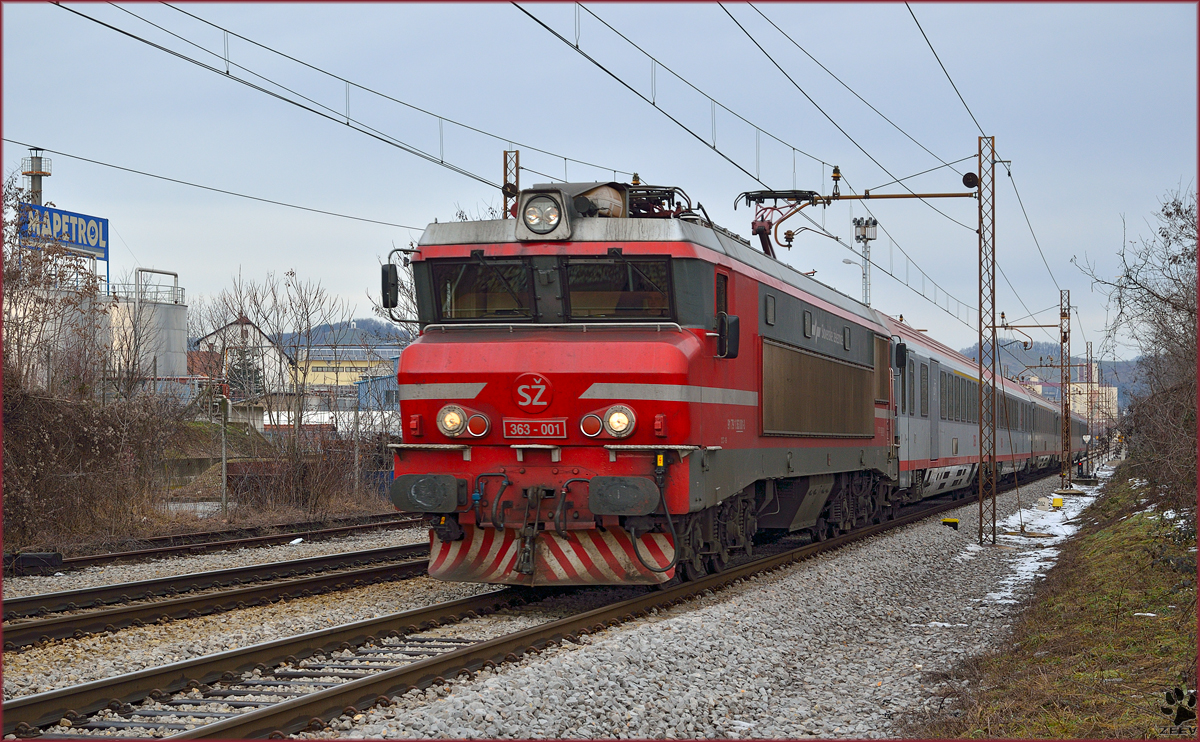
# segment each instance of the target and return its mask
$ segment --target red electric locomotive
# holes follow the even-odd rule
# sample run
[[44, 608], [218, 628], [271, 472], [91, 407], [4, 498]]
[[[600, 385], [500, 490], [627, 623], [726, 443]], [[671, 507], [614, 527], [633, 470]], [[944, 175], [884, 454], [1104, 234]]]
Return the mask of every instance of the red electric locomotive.
[[[686, 580], [721, 570], [734, 554], [752, 552], [754, 533], [765, 528], [804, 532], [817, 539], [888, 516], [898, 503], [969, 483], [975, 468], [947, 479], [936, 450], [921, 449], [920, 467], [902, 466], [905, 448], [954, 428], [937, 424], [937, 392], [930, 387], [930, 354], [952, 355], [965, 376], [967, 360], [939, 346], [908, 359], [895, 322], [765, 254], [734, 234], [715, 225], [679, 189], [612, 183], [538, 185], [520, 193], [515, 218], [429, 225], [411, 257], [421, 335], [401, 354], [398, 377], [403, 443], [393, 445], [396, 475], [389, 494], [398, 510], [428, 514], [431, 531], [430, 575], [445, 580], [533, 585], [662, 583], [679, 573]], [[908, 414], [909, 367], [923, 368], [921, 413]], [[394, 266], [385, 266], [385, 305], [394, 305]], [[955, 437], [955, 472], [972, 448]]]

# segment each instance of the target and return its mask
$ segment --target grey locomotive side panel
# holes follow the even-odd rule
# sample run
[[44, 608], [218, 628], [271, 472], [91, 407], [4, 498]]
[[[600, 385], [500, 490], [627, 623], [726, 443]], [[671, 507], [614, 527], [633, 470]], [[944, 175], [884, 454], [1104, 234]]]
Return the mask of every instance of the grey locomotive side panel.
[[[869, 328], [846, 319], [764, 284], [759, 284], [759, 334], [764, 337], [847, 362], [874, 368], [874, 332]], [[774, 324], [768, 324], [768, 301], [773, 305]]]

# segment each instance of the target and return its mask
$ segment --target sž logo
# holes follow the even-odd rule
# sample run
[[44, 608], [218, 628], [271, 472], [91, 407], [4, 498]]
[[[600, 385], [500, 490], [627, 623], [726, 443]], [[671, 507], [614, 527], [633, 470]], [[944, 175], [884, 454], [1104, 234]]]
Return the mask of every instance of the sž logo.
[[525, 412], [532, 413], [538, 413], [547, 409], [550, 405], [553, 395], [553, 388], [550, 382], [543, 374], [527, 373], [518, 376], [514, 383], [513, 390], [513, 398], [516, 405]]

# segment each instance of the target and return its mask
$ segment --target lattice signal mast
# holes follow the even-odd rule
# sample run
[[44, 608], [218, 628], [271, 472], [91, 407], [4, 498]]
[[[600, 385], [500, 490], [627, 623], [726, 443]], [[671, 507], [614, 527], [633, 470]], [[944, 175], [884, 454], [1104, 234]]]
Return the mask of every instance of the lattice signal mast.
[[520, 191], [519, 182], [519, 150], [504, 151], [503, 173], [504, 173], [502, 192], [504, 201], [502, 218], [507, 219], [512, 215], [512, 210], [516, 205]]
[[978, 536], [981, 546], [987, 537], [995, 545], [997, 537], [996, 510], [996, 364], [997, 347], [995, 295], [995, 195], [994, 191], [995, 137], [982, 137], [978, 138], [979, 274], [978, 366], [979, 386], [979, 443], [980, 467], [978, 480], [979, 531]]
[[1071, 403], [1071, 392], [1070, 311], [1069, 290], [1060, 290], [1060, 332], [1061, 354], [1061, 374], [1060, 378], [1062, 447], [1060, 482], [1061, 488], [1068, 489], [1072, 487], [1071, 454], [1071, 421], [1070, 417]]
[[1085, 441], [1088, 455], [1086, 458], [1088, 470], [1084, 473], [1091, 477], [1093, 466], [1090, 457], [1090, 442], [1095, 436], [1093, 429], [1093, 411], [1096, 405], [1095, 388], [1093, 370], [1092, 341], [1087, 341], [1086, 377], [1087, 423], [1087, 433], [1089, 440]]

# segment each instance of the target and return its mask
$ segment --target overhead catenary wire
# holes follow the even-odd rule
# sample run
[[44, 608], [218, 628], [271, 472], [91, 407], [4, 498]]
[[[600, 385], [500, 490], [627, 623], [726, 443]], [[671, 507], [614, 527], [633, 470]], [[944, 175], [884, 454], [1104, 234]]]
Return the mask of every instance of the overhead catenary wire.
[[[656, 90], [656, 79], [654, 75], [657, 68], [661, 67], [681, 82], [710, 101], [712, 106], [720, 108], [739, 120], [795, 152], [801, 154], [817, 163], [827, 166], [831, 165], [818, 157], [799, 148], [785, 141], [779, 137], [763, 129], [731, 109], [705, 92], [669, 67], [634, 42], [582, 3], [576, 4], [615, 34], [650, 60], [652, 64], [652, 90]], [[649, 102], [657, 107], [653, 95]]]
[[[670, 120], [700, 142], [706, 147], [724, 159], [748, 177], [761, 185], [765, 188], [770, 188], [759, 177], [735, 161], [713, 144], [709, 142], [702, 136], [677, 119], [664, 109], [657, 105], [643, 94], [593, 57], [580, 48], [578, 48], [569, 40], [528, 11], [513, 1], [513, 6], [520, 10], [527, 16], [549, 33], [560, 40], [566, 45], [581, 55], [595, 66], [631, 92], [635, 95], [651, 105]], [[852, 247], [831, 234], [823, 227], [801, 210], [800, 215], [814, 225], [814, 228], [827, 237], [835, 239], [837, 243], [857, 256], [861, 257], [857, 251]], [[934, 281], [933, 285], [944, 293], [947, 297], [952, 298], [961, 307], [966, 307], [969, 309], [976, 309], [962, 302], [945, 291]], [[928, 277], [928, 274], [901, 248], [899, 248], [911, 265], [916, 266], [923, 276]], [[930, 302], [966, 326], [970, 326], [955, 314], [944, 308], [935, 302]], [[899, 281], [898, 277], [873, 260], [869, 262], [886, 274]], [[906, 287], [928, 300], [928, 297], [906, 282], [902, 282]], [[691, 84], [687, 83], [690, 86], [715, 103], [715, 100]], [[761, 129], [744, 118], [741, 120], [745, 121], [755, 128], [761, 131]], [[843, 175], [843, 180], [850, 189], [849, 183]], [[792, 147], [785, 142], [782, 142], [787, 146]], [[884, 228], [885, 234], [888, 233]], [[897, 247], [900, 247], [897, 242]], [[595, 17], [594, 13], [591, 14]]]
[[[841, 133], [861, 152], [872, 162], [896, 182], [900, 183], [910, 194], [917, 195], [907, 185], [897, 180], [895, 176], [861, 145], [800, 86], [794, 79], [727, 9], [723, 3], [718, 2], [719, 6], [743, 33], [804, 97]], [[954, 223], [973, 232], [977, 230], [944, 213], [924, 198], [918, 199], [937, 213]]]
[[768, 187], [757, 176], [735, 161], [715, 146], [707, 141], [702, 136], [670, 114], [664, 109], [656, 105], [652, 101], [598, 61], [580, 48], [576, 47], [573, 43], [515, 2], [510, 3], [548, 32], [578, 53], [631, 92], [652, 106], [678, 126], [690, 134], [697, 140], [716, 153], [744, 174], [761, 185]]
[[567, 156], [514, 140], [436, 113], [344, 77], [230, 30], [174, 5], [163, 2], [165, 6], [234, 37], [360, 90], [426, 115], [507, 144], [512, 148], [519, 148], [556, 158], [564, 159], [582, 165], [632, 176], [632, 171], [626, 171]]
[[981, 136], [986, 136], [981, 126], [960, 92], [957, 87], [933, 46], [908, 2], [904, 2], [918, 28], [946, 77], [976, 126]]
[[[948, 163], [916, 139], [865, 99], [811, 54], [773, 21], [763, 13], [763, 11], [752, 3], [746, 3], [753, 9], [765, 20], [798, 49], [871, 110], [920, 148], [946, 166], [955, 169], [951, 166], [963, 160]], [[940, 168], [934, 168], [919, 174], [930, 172]], [[960, 175], [957, 170], [954, 171]]]
[[953, 165], [969, 160], [976, 159], [977, 155], [972, 154], [962, 158], [912, 174], [869, 189], [871, 191], [876, 191], [887, 186], [898, 183], [948, 167], [953, 169]]
[[1056, 288], [1062, 291], [1049, 265], [1035, 232], [1016, 185], [1015, 181], [1012, 176], [1011, 168], [1005, 164], [1005, 169], [1013, 188], [1026, 223], [1029, 229], [1035, 245], [1052, 280]]
[[[905, 4], [926, 43], [953, 89], [979, 131], [981, 136], [986, 136], [982, 127], [966, 102], [939, 56], [908, 2]], [[1052, 280], [1057, 289], [1061, 289], [1041, 247], [1012, 175], [1011, 169], [1006, 162], [1001, 162], [1007, 173], [1035, 245]], [[1010, 287], [1019, 300], [1021, 299], [1009, 281]], [[1004, 281], [1008, 282], [1007, 276]]]
[[[239, 83], [257, 91], [333, 122], [347, 126], [353, 130], [366, 135], [379, 141], [492, 187], [499, 189], [499, 184], [459, 166], [439, 160], [437, 156], [433, 155], [393, 137], [371, 130], [352, 118], [333, 115], [324, 112], [242, 78], [226, 73], [222, 70], [182, 53], [156, 43], [124, 29], [117, 27], [67, 6], [57, 5], [62, 9], [123, 35], [207, 70], [219, 76]], [[271, 83], [281, 88], [277, 83]]]
[[[276, 200], [245, 194], [139, 170], [109, 163], [98, 160], [43, 147], [45, 152], [110, 168], [191, 187], [275, 205], [346, 219], [407, 229], [419, 230], [424, 228], [350, 215], [293, 204]], [[5, 137], [4, 141], [23, 147], [32, 147], [29, 144]]]

